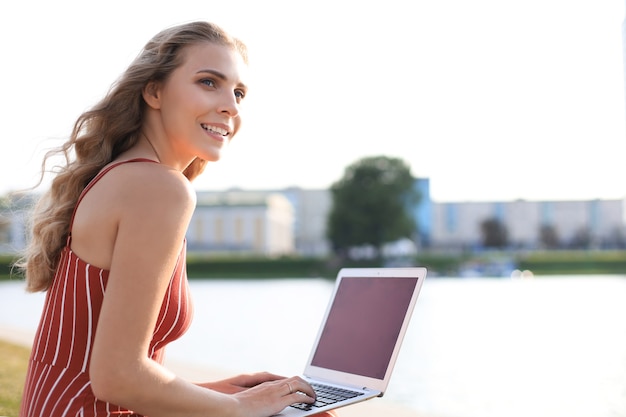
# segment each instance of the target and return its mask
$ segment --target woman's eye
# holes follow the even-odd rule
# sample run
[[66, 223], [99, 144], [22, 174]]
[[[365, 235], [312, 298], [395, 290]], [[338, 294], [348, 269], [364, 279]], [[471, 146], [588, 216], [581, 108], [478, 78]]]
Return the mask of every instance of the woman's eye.
[[202, 83], [210, 87], [215, 87], [215, 82], [211, 79], [202, 79], [201, 82]]
[[246, 94], [245, 93], [244, 91], [240, 90], [235, 90], [235, 97], [240, 100], [244, 98]]

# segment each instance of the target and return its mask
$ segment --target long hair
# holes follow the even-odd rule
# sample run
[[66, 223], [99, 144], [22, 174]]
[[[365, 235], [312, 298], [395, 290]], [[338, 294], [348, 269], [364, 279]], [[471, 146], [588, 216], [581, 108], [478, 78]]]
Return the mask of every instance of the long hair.
[[[182, 49], [188, 46], [206, 42], [230, 47], [239, 53], [247, 65], [248, 59], [246, 46], [239, 40], [230, 36], [218, 26], [207, 22], [193, 22], [166, 29], [154, 36], [100, 102], [79, 116], [67, 142], [46, 154], [42, 163], [42, 179], [49, 157], [61, 154], [65, 165], [55, 167], [56, 174], [49, 188], [35, 206], [30, 221], [30, 240], [23, 257], [14, 264], [24, 273], [28, 292], [46, 291], [51, 284], [70, 230], [71, 217], [81, 192], [101, 169], [138, 142], [146, 106], [142, 94], [144, 87], [151, 81], [161, 82], [167, 80], [171, 73], [183, 63]], [[207, 161], [196, 158], [182, 173], [191, 180], [204, 171]]]

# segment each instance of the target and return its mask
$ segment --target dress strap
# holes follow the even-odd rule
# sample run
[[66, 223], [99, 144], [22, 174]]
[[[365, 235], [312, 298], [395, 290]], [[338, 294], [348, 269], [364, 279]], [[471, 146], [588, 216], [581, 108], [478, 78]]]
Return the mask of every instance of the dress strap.
[[80, 203], [88, 191], [107, 173], [112, 169], [118, 166], [126, 163], [139, 162], [148, 162], [157, 163], [159, 162], [146, 158], [135, 158], [127, 160], [119, 161], [111, 164], [102, 169], [87, 185], [80, 194], [78, 199], [75, 205], [69, 225], [69, 230], [67, 238], [66, 246], [69, 247], [71, 243], [71, 232], [75, 215], [78, 207]]

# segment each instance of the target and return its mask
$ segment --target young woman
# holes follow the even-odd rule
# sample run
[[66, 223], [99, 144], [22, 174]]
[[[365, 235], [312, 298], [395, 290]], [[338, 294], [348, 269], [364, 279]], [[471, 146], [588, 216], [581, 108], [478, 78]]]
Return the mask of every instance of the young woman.
[[240, 110], [247, 92], [245, 77], [247, 55], [245, 46], [211, 23], [195, 22], [167, 29], [153, 37], [102, 101], [79, 117], [69, 140], [60, 150], [68, 162], [56, 175], [49, 190], [34, 210], [31, 244], [19, 266], [25, 270], [28, 291], [48, 291], [31, 356], [20, 414], [24, 417], [137, 415], [162, 416], [269, 416], [296, 402], [313, 403], [314, 391], [299, 377], [286, 378], [267, 373], [244, 375], [217, 382], [193, 384], [176, 376], [162, 365], [164, 346], [182, 335], [190, 325], [192, 310], [185, 271], [185, 233], [195, 205], [195, 194], [190, 183], [210, 161], [216, 161], [240, 128]]

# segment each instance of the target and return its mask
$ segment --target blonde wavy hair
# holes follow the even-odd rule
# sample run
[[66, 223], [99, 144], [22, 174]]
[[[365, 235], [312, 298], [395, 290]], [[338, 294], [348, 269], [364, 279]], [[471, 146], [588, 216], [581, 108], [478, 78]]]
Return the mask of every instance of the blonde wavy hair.
[[[161, 82], [166, 80], [173, 71], [182, 64], [183, 58], [181, 52], [186, 46], [207, 42], [227, 46], [236, 50], [248, 64], [247, 47], [239, 40], [229, 35], [218, 26], [207, 22], [192, 22], [163, 30], [151, 39], [102, 100], [91, 109], [80, 115], [75, 124], [68, 141], [47, 153], [42, 163], [42, 182], [49, 157], [61, 154], [65, 165], [55, 167], [55, 176], [50, 187], [35, 205], [30, 220], [30, 234], [29, 243], [22, 257], [14, 265], [26, 277], [26, 290], [30, 292], [45, 291], [51, 286], [60, 258], [61, 253], [69, 235], [71, 218], [81, 192], [103, 167], [138, 142], [146, 106], [142, 96], [143, 89], [151, 81]], [[205, 168], [207, 161], [197, 158], [184, 170], [184, 175], [191, 180], [200, 174]]]

